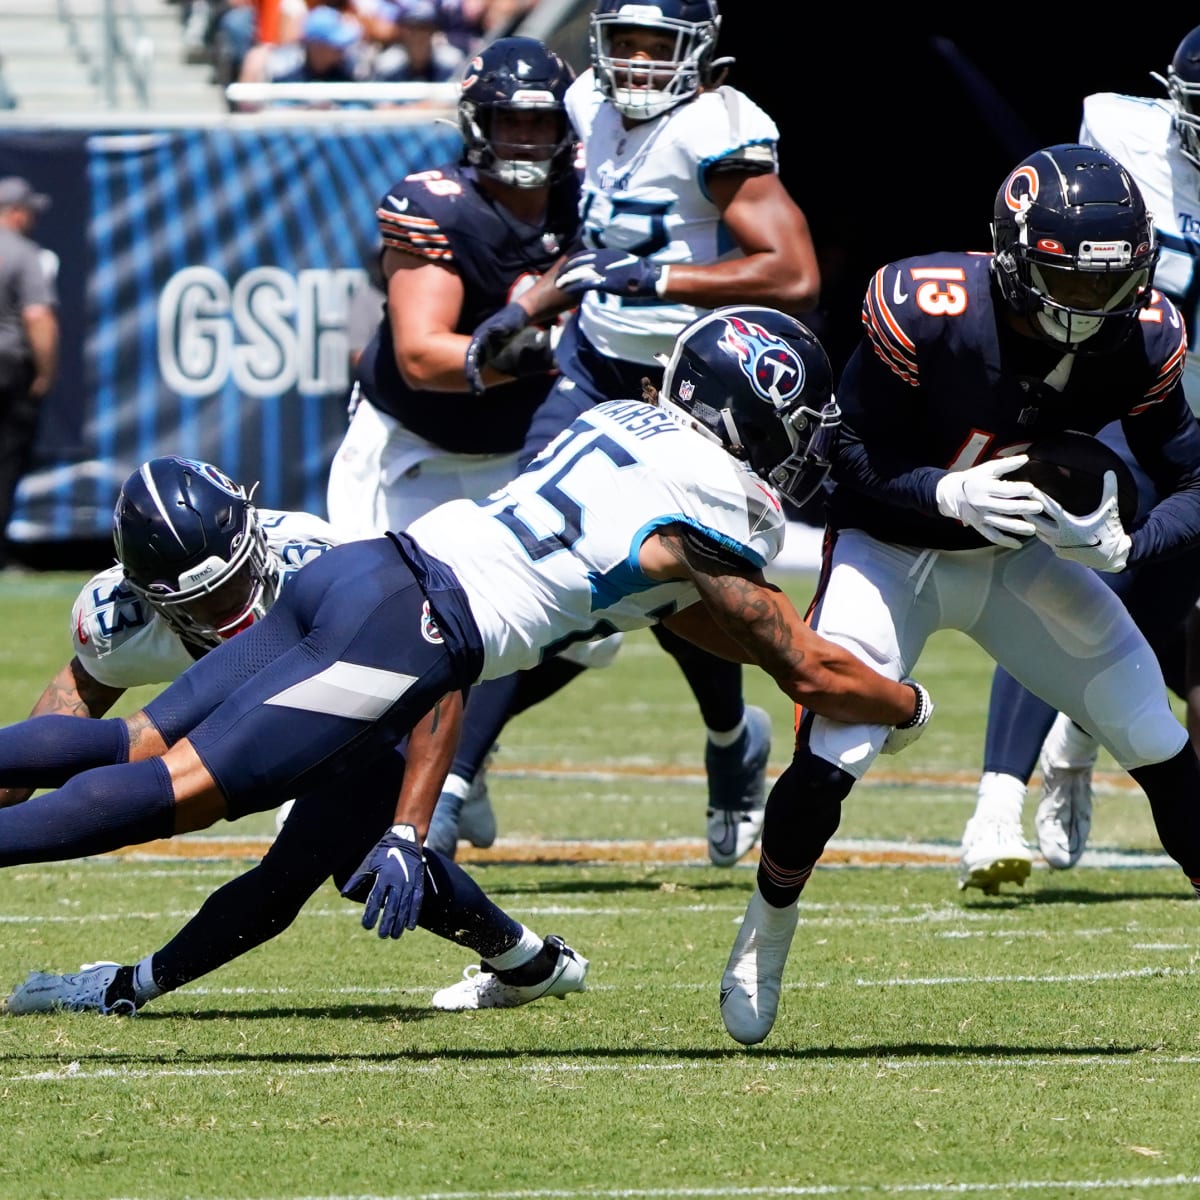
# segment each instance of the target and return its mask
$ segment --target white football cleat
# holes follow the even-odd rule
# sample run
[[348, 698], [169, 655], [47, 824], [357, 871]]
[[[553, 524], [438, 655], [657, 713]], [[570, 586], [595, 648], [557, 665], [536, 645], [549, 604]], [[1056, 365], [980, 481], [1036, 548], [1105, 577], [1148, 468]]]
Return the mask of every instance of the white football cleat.
[[958, 886], [961, 890], [976, 886], [989, 895], [999, 894], [1000, 883], [1011, 882], [1022, 886], [1031, 873], [1032, 854], [1023, 837], [1019, 821], [991, 816], [974, 816], [968, 821], [963, 835]]
[[745, 728], [738, 740], [728, 747], [718, 747], [706, 741], [705, 762], [708, 787], [708, 806], [706, 814], [706, 829], [710, 861], [717, 866], [733, 866], [753, 848], [761, 834], [766, 796], [766, 775], [770, 752], [772, 727], [770, 716], [763, 708], [747, 705], [745, 709]]
[[720, 1008], [723, 1022], [729, 1034], [743, 1045], [753, 1045], [763, 1041], [771, 1031], [778, 1011], [783, 973], [798, 920], [798, 901], [782, 909], [769, 905], [756, 887], [750, 900], [721, 981]]
[[1048, 864], [1054, 869], [1068, 869], [1079, 861], [1090, 833], [1093, 805], [1092, 773], [1100, 745], [1061, 712], [1057, 717], [1042, 747], [1040, 765], [1043, 777], [1042, 798], [1035, 814], [1035, 826], [1039, 847]]
[[1036, 811], [1035, 824], [1039, 847], [1048, 864], [1054, 869], [1068, 869], [1078, 862], [1084, 850], [1090, 832], [1093, 802], [1092, 787], [1092, 772], [1090, 767], [1075, 768], [1051, 767], [1043, 763], [1043, 796]]
[[533, 984], [519, 985], [502, 982], [496, 974], [480, 965], [473, 964], [464, 970], [462, 981], [433, 993], [432, 1007], [444, 1011], [460, 1011], [493, 1008], [514, 1008], [544, 997], [564, 998], [568, 993], [586, 991], [586, 977], [589, 961], [552, 934], [545, 939], [546, 944], [558, 946], [558, 958], [548, 978]]
[[121, 965], [113, 962], [84, 963], [78, 973], [60, 975], [33, 971], [5, 1000], [6, 1012], [15, 1015], [61, 1011], [93, 1011], [105, 1015], [133, 1016], [137, 1011], [133, 1000], [119, 999], [108, 1005], [106, 995]]

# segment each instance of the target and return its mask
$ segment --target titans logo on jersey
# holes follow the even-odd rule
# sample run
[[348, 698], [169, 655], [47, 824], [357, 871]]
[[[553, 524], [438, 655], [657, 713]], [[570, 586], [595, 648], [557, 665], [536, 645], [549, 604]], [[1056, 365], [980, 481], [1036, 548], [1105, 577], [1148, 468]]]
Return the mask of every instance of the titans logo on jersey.
[[1120, 419], [1132, 451], [1164, 492], [1200, 486], [1200, 433], [1187, 408], [1180, 381], [1188, 342], [1181, 316], [1168, 299], [1156, 292], [1130, 337], [1112, 354], [1068, 355], [1046, 342], [1014, 331], [990, 276], [990, 254], [942, 253], [898, 261], [880, 268], [868, 286], [862, 313], [865, 336], [847, 364], [837, 394], [843, 413], [842, 436], [835, 464], [831, 519], [835, 527], [862, 529], [883, 541], [954, 550], [985, 544], [975, 531], [938, 514], [934, 494], [939, 468], [960, 470], [997, 456], [1019, 452], [1040, 435], [1065, 428], [1092, 433]]
[[[544, 221], [526, 223], [489, 199], [479, 187], [473, 168], [448, 166], [411, 175], [391, 186], [376, 208], [382, 246], [452, 270], [463, 280], [463, 302], [456, 332], [467, 334], [529, 287], [553, 265], [575, 236], [578, 223], [579, 180], [573, 172], [553, 186]], [[365, 395], [375, 407], [397, 419], [410, 430], [444, 448], [456, 453], [509, 453], [521, 448], [531, 415], [554, 381], [550, 374], [518, 379], [490, 390], [488, 405], [472, 405], [470, 420], [464, 420], [460, 405], [448, 402], [447, 393], [410, 389], [398, 371], [387, 312], [363, 354], [357, 371]]]

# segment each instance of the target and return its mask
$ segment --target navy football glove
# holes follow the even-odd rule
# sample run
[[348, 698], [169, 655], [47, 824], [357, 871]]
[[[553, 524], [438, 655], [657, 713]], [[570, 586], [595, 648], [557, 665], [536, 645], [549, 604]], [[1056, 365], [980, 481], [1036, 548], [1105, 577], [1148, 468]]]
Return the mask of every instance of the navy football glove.
[[368, 854], [360, 866], [340, 892], [344, 897], [352, 898], [370, 883], [362, 920], [363, 928], [371, 930], [379, 920], [378, 934], [380, 938], [399, 938], [406, 929], [411, 930], [417, 925], [423, 898], [425, 879], [425, 862], [422, 847], [412, 824], [395, 824]]
[[464, 371], [470, 389], [476, 395], [480, 395], [486, 390], [481, 376], [483, 369], [508, 342], [529, 325], [530, 317], [523, 307], [515, 301], [510, 303], [477, 326], [473, 333], [465, 358]]
[[577, 253], [567, 260], [555, 280], [555, 286], [575, 297], [588, 290], [596, 290], [627, 297], [658, 297], [663, 267], [651, 260], [613, 249], [602, 249]]

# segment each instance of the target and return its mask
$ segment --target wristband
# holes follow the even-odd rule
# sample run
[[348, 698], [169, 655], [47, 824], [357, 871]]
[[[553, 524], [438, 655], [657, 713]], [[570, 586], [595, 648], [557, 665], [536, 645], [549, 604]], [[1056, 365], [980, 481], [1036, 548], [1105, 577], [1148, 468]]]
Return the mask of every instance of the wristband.
[[925, 690], [914, 682], [909, 680], [900, 681], [912, 689], [916, 698], [915, 714], [907, 721], [894, 727], [898, 729], [903, 730], [911, 729], [919, 725], [927, 717], [928, 701], [928, 695]]
[[392, 826], [389, 832], [402, 840], [413, 842], [419, 845], [420, 841], [415, 828], [412, 824], [406, 823], [397, 823]]
[[665, 297], [670, 269], [670, 265], [663, 265], [660, 269], [659, 275], [655, 283], [655, 293], [660, 299]]

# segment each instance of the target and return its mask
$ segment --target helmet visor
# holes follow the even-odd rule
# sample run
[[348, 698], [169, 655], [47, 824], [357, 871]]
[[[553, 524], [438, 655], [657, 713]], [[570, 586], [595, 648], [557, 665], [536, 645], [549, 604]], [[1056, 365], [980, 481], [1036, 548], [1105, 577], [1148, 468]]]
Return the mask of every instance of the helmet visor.
[[1031, 264], [1031, 276], [1039, 291], [1056, 306], [1075, 312], [1101, 316], [1137, 307], [1137, 300], [1149, 285], [1150, 273], [1148, 268], [1087, 270]]

